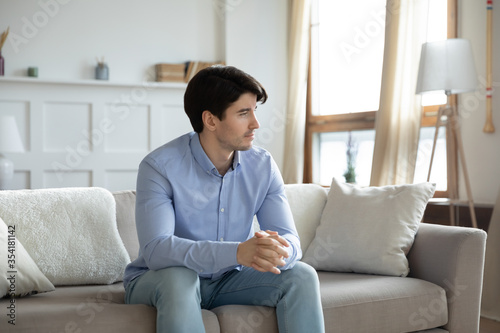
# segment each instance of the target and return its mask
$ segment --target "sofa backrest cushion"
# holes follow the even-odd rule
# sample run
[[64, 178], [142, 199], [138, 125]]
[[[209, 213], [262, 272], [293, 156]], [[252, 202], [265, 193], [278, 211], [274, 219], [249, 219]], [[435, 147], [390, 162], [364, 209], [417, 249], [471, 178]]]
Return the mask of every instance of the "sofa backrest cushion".
[[[312, 184], [287, 184], [285, 187], [285, 193], [288, 199], [301, 242], [301, 248], [304, 254], [315, 235], [316, 229], [320, 222], [321, 216], [327, 200], [327, 193], [326, 189], [318, 185]], [[135, 191], [130, 190], [126, 191], [113, 192], [116, 202], [116, 214], [118, 230], [128, 253], [132, 261], [137, 258], [139, 249], [139, 244], [137, 236], [135, 221]], [[258, 230], [258, 224], [254, 227]]]
[[285, 193], [289, 202], [294, 219], [295, 224], [300, 238], [302, 252], [305, 253], [305, 252], [314, 238], [327, 200], [327, 190], [319, 185], [313, 184], [287, 184], [285, 187]]
[[135, 206], [136, 198], [135, 191], [129, 190], [125, 191], [112, 192], [116, 202], [116, 217], [118, 230], [127, 251], [132, 261], [138, 257], [139, 248], [140, 248], [136, 230], [135, 217]]

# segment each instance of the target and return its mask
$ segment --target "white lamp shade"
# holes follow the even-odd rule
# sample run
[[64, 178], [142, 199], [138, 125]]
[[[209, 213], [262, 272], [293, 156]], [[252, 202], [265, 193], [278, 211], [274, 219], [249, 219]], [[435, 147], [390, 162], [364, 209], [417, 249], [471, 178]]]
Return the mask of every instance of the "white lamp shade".
[[456, 38], [440, 41], [424, 43], [422, 47], [416, 92], [417, 94], [434, 91], [446, 91], [452, 94], [456, 94], [476, 90], [478, 81], [472, 52], [469, 40]]
[[24, 152], [23, 146], [14, 116], [0, 116], [0, 153], [9, 152]]

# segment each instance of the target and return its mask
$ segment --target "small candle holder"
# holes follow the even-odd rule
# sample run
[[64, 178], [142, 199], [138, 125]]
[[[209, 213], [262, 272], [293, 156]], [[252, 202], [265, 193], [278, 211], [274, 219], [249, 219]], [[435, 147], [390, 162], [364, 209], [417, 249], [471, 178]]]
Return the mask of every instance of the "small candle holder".
[[38, 67], [28, 67], [28, 72], [27, 70], [28, 77], [34, 77], [34, 78], [38, 77]]

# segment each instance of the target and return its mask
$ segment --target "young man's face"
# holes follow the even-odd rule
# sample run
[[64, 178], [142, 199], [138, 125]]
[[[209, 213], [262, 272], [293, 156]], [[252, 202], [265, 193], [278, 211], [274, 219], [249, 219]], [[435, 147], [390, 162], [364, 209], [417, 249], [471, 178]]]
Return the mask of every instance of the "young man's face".
[[260, 126], [255, 114], [257, 99], [256, 95], [251, 93], [245, 93], [240, 96], [240, 98], [228, 107], [222, 120], [216, 119], [216, 135], [221, 148], [229, 152], [237, 150], [249, 150], [252, 146], [252, 142], [254, 139], [254, 131]]

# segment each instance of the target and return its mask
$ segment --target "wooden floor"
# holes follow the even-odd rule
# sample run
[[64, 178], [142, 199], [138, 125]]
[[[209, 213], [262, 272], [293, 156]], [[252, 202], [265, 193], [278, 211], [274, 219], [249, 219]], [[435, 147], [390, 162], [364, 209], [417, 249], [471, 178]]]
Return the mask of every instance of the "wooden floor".
[[481, 317], [480, 324], [480, 333], [499, 333], [500, 331], [500, 322], [495, 321]]

